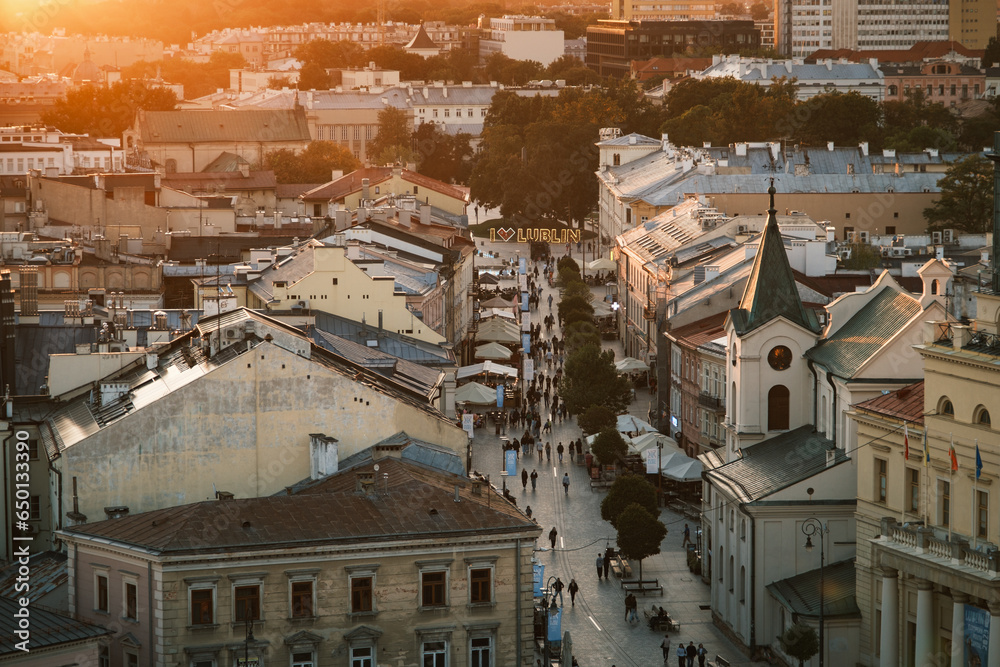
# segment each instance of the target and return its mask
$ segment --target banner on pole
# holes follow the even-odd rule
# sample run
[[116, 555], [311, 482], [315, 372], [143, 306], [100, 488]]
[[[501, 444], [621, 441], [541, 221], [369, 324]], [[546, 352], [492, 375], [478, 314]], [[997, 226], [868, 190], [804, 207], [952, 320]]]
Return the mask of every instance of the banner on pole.
[[512, 478], [516, 477], [517, 459], [517, 454], [516, 450], [507, 450], [504, 452], [505, 462], [505, 469], [507, 476]]
[[470, 439], [474, 437], [474, 415], [470, 413], [467, 413], [462, 415], [462, 425], [463, 429], [467, 432]]
[[655, 474], [659, 473], [659, 452], [658, 448], [654, 447], [646, 450], [646, 474]]
[[522, 348], [525, 355], [531, 354], [530, 346], [531, 336], [527, 333], [522, 333]]
[[544, 573], [545, 565], [538, 563], [533, 563], [533, 593], [534, 597], [542, 597], [542, 586], [544, 578]]
[[503, 384], [501, 384], [496, 387], [496, 394], [497, 408], [499, 409], [504, 407], [504, 394], [505, 388]]
[[550, 608], [548, 611], [548, 640], [551, 642], [557, 642], [561, 641], [561, 609], [558, 608], [554, 610]]
[[527, 258], [523, 257], [519, 257], [519, 274], [524, 275], [527, 273]]
[[530, 383], [534, 378], [534, 363], [533, 359], [529, 358], [525, 358], [523, 362], [523, 378], [526, 383]]
[[965, 641], [963, 667], [978, 667], [988, 664], [988, 654], [991, 616], [988, 610], [972, 605], [964, 604], [964, 631]]

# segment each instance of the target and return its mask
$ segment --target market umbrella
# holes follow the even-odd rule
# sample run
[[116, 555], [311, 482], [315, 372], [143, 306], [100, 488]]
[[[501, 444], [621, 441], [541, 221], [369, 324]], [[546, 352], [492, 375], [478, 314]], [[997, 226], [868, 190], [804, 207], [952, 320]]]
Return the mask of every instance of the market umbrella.
[[641, 419], [628, 414], [618, 415], [616, 428], [621, 433], [628, 433], [633, 432], [640, 433], [649, 433], [656, 432], [655, 428], [647, 422]]
[[615, 363], [616, 370], [621, 373], [645, 371], [649, 371], [649, 364], [631, 357], [625, 357], [625, 358]]
[[629, 439], [629, 448], [636, 453], [641, 454], [648, 449], [653, 448], [659, 448], [661, 444], [664, 454], [669, 453], [682, 452], [674, 439], [661, 433], [655, 432], [648, 432]]
[[476, 334], [476, 338], [481, 341], [489, 342], [510, 343], [520, 343], [521, 339], [520, 332], [515, 324], [512, 329], [502, 320], [490, 320], [480, 326], [479, 330]]
[[679, 452], [664, 453], [660, 461], [660, 471], [663, 472], [671, 468], [693, 461], [695, 461], [682, 452], [678, 451]]
[[599, 258], [599, 259], [592, 261], [587, 264], [587, 269], [598, 271], [607, 271], [616, 269], [617, 265], [614, 261], [607, 258]]
[[470, 382], [457, 388], [455, 395], [455, 401], [477, 405], [492, 405], [496, 403], [497, 393], [496, 389], [487, 386], [476, 382]]
[[507, 348], [495, 342], [491, 342], [475, 347], [475, 357], [480, 359], [501, 360], [509, 360], [513, 353]]
[[689, 459], [688, 461], [670, 465], [668, 468], [660, 468], [664, 476], [675, 481], [682, 482], [688, 482], [700, 480], [703, 467], [701, 461], [694, 459]]

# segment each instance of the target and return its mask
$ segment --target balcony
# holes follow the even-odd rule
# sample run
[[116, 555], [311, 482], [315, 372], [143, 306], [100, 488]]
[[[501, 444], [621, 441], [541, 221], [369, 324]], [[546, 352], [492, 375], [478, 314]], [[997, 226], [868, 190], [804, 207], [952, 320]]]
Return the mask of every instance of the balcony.
[[882, 526], [882, 537], [876, 541], [887, 551], [896, 552], [910, 560], [916, 559], [927, 562], [965, 570], [972, 570], [975, 575], [993, 578], [1000, 574], [1000, 554], [995, 545], [983, 543], [979, 549], [972, 548], [966, 538], [954, 534], [950, 539], [945, 535], [939, 537], [937, 532], [920, 524], [899, 524], [894, 518], [886, 517], [881, 520]]
[[970, 326], [955, 323], [937, 322], [933, 325], [936, 329], [933, 339], [933, 346], [949, 347], [955, 350], [977, 353], [1000, 358], [1000, 336], [988, 332], [973, 330]]
[[724, 398], [712, 396], [706, 392], [700, 392], [698, 402], [700, 407], [716, 412], [720, 413], [725, 411], [725, 402]]

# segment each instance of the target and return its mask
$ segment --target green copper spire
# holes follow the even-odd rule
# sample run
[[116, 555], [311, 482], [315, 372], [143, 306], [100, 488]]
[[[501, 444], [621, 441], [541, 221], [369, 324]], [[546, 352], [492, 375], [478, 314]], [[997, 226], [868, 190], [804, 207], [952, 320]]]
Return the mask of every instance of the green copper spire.
[[804, 307], [800, 299], [776, 218], [774, 178], [768, 190], [769, 200], [768, 218], [745, 290], [738, 309], [741, 313], [742, 326], [738, 327], [739, 333], [750, 331], [775, 318], [781, 316], [806, 329], [816, 332], [818, 325], [815, 316]]

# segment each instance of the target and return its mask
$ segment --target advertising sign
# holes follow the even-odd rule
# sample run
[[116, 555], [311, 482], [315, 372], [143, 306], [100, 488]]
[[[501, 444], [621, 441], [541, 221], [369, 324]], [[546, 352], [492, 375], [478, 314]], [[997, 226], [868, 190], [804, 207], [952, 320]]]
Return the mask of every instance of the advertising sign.
[[964, 625], [965, 641], [963, 667], [981, 667], [988, 664], [988, 651], [990, 628], [990, 615], [988, 610], [968, 604], [964, 606]]
[[522, 345], [523, 351], [526, 355], [530, 354], [530, 344], [531, 338], [530, 334], [526, 333], [522, 333]]
[[646, 463], [646, 474], [657, 474], [659, 471], [659, 449], [654, 447], [645, 451]]
[[504, 404], [504, 385], [501, 384], [496, 387], [496, 392], [497, 408], [503, 408]]
[[526, 383], [530, 383], [534, 378], [534, 364], [533, 359], [529, 358], [525, 358], [523, 362], [523, 378]]
[[523, 275], [527, 273], [527, 258], [523, 257], [519, 257], [519, 274]]
[[562, 640], [561, 631], [561, 609], [557, 608], [556, 610], [549, 610], [548, 615], [548, 638], [550, 642], [558, 642]]
[[462, 425], [463, 429], [467, 432], [470, 439], [474, 437], [474, 424], [473, 420], [475, 415], [469, 413], [462, 415]]
[[544, 578], [544, 573], [545, 565], [538, 563], [533, 563], [533, 593], [534, 597], [542, 597], [542, 586]]
[[512, 478], [516, 477], [517, 469], [517, 454], [516, 450], [507, 450], [504, 452], [505, 462], [505, 469], [507, 476]]

